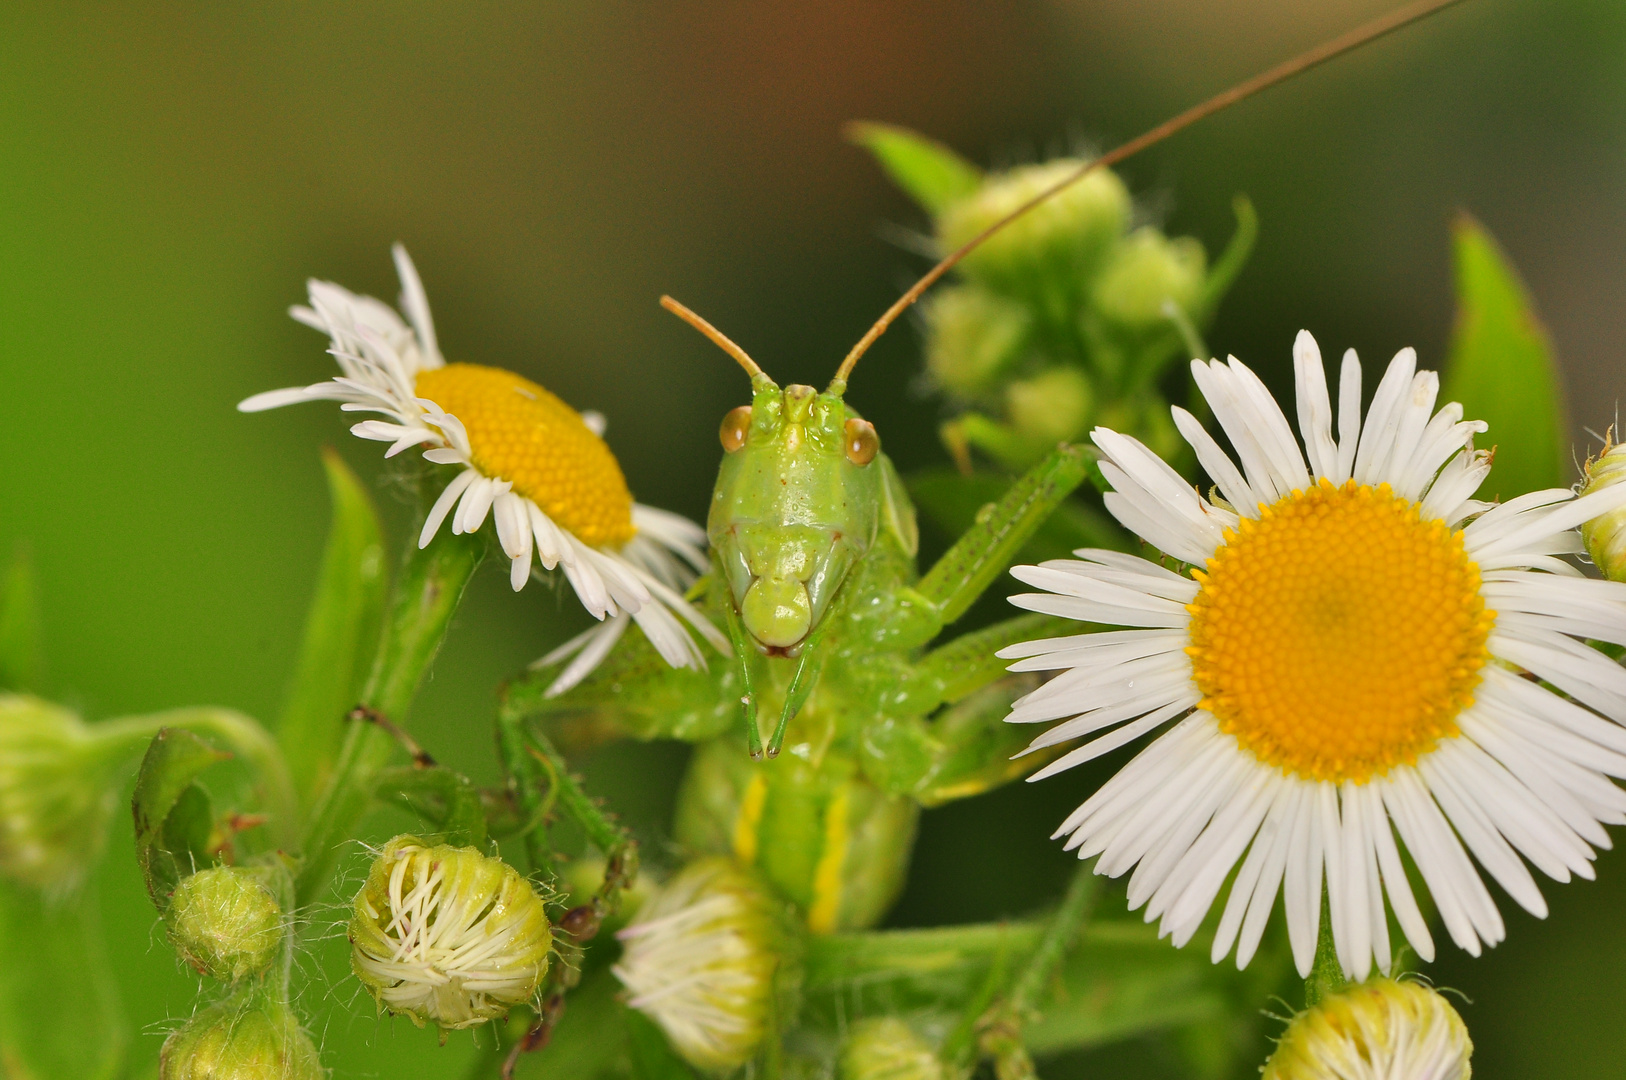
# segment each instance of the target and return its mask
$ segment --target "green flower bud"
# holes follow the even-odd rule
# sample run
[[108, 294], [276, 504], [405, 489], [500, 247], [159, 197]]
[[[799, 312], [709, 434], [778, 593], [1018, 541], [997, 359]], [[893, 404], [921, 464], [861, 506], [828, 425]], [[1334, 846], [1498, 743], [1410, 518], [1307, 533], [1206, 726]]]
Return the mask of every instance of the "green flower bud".
[[641, 910], [636, 921], [618, 933], [625, 950], [614, 971], [631, 995], [628, 1004], [652, 1018], [665, 1032], [677, 1052], [695, 1067], [723, 1073], [752, 1059], [766, 1034], [770, 1009], [777, 994], [786, 1013], [800, 982], [800, 957], [785, 903], [751, 872], [720, 856], [695, 861], [659, 889]]
[[840, 1080], [945, 1080], [947, 1073], [943, 1063], [926, 1043], [902, 1020], [886, 1017], [861, 1021], [852, 1027], [840, 1055]]
[[171, 942], [183, 958], [200, 972], [231, 982], [268, 969], [284, 934], [282, 909], [273, 895], [251, 870], [222, 866], [202, 870], [182, 880], [173, 893], [165, 915]]
[[1077, 440], [1088, 428], [1092, 418], [1093, 391], [1087, 376], [1073, 367], [1054, 367], [1032, 378], [1010, 383], [1006, 390], [1006, 414], [1011, 427], [1023, 438], [1048, 451], [1056, 442]]
[[1200, 243], [1191, 237], [1167, 238], [1155, 228], [1143, 227], [1130, 234], [1114, 251], [1093, 287], [1093, 300], [1096, 311], [1109, 322], [1135, 333], [1170, 325], [1163, 305], [1170, 300], [1183, 311], [1190, 313], [1200, 297], [1206, 274], [1206, 255]]
[[349, 930], [353, 970], [384, 1009], [409, 1016], [420, 1027], [431, 1021], [444, 1030], [479, 1025], [534, 997], [549, 966], [552, 933], [543, 902], [527, 880], [500, 859], [484, 855], [475, 848], [428, 844], [414, 836], [400, 836], [386, 844], [373, 864], [366, 883], [355, 899]]
[[1262, 1072], [1262, 1080], [1366, 1080], [1373, 1077], [1425, 1077], [1431, 1080], [1469, 1080], [1472, 1043], [1461, 1018], [1443, 997], [1424, 984], [1377, 978], [1330, 995], [1294, 1018]]
[[321, 1080], [327, 1075], [320, 1063], [318, 1051], [287, 1006], [265, 1000], [247, 999], [224, 1002], [196, 1014], [184, 1027], [167, 1037], [160, 1054], [160, 1080]]
[[924, 312], [927, 327], [926, 364], [931, 377], [947, 391], [964, 399], [974, 399], [992, 388], [1001, 373], [1019, 357], [1033, 320], [1025, 306], [980, 288], [972, 286], [944, 289], [928, 300]]
[[[1611, 581], [1626, 581], [1626, 508], [1621, 508], [1588, 521], [1581, 526], [1581, 533], [1588, 552], [1600, 572]], [[1589, 461], [1586, 466], [1586, 480], [1580, 492], [1584, 495], [1626, 481], [1626, 444], [1615, 444], [1611, 441], [1598, 457]]]
[[[1121, 180], [1109, 170], [1099, 168], [987, 240], [958, 265], [967, 276], [1001, 290], [1023, 292], [1046, 291], [1041, 282], [1059, 276], [1072, 282], [1090, 277], [1127, 227], [1131, 208], [1130, 195]], [[1077, 159], [1059, 159], [1047, 163], [1020, 167], [991, 177], [977, 193], [948, 207], [937, 219], [938, 242], [945, 252], [956, 250], [1019, 207], [1076, 172], [1085, 163]]]
[[78, 884], [100, 853], [119, 792], [112, 772], [120, 757], [73, 713], [40, 699], [18, 695], [0, 695], [0, 873], [39, 888], [65, 892]]

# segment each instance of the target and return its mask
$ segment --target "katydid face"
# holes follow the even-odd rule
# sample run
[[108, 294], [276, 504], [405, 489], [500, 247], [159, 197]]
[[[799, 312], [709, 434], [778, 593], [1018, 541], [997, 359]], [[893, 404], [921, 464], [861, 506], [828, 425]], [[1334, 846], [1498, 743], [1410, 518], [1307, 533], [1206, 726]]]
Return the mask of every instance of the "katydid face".
[[854, 563], [861, 559], [875, 539], [881, 516], [883, 469], [875, 462], [879, 445], [873, 428], [835, 394], [796, 384], [781, 389], [763, 374], [753, 378], [753, 405], [731, 411], [720, 432], [725, 452], [708, 519], [709, 538], [747, 633], [765, 653], [793, 656], [819, 623]]

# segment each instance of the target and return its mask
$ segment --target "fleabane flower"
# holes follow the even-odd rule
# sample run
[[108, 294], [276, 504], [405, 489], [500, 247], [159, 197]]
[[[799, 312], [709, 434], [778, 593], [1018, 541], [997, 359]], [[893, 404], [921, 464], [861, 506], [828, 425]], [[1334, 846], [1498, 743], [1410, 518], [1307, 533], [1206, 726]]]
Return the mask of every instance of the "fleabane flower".
[[1594, 848], [1610, 846], [1603, 824], [1626, 822], [1626, 795], [1607, 778], [1626, 774], [1626, 671], [1584, 641], [1626, 642], [1626, 584], [1586, 579], [1564, 557], [1582, 550], [1576, 526], [1626, 503], [1626, 485], [1578, 497], [1567, 488], [1532, 492], [1493, 506], [1472, 499], [1491, 466], [1471, 442], [1485, 427], [1451, 403], [1436, 411], [1437, 375], [1418, 371], [1410, 348], [1394, 357], [1363, 419], [1360, 365], [1352, 350], [1343, 356], [1336, 426], [1317, 344], [1301, 332], [1294, 351], [1301, 446], [1263, 383], [1242, 363], [1192, 362], [1196, 382], [1241, 461], [1240, 469], [1190, 413], [1174, 408], [1174, 421], [1219, 491], [1207, 500], [1137, 440], [1103, 428], [1092, 434], [1110, 487], [1105, 506], [1124, 524], [1189, 572], [1120, 552], [1093, 550], [1012, 573], [1043, 592], [1012, 598], [1022, 608], [1125, 628], [1025, 643], [1000, 652], [1019, 670], [1060, 672], [1013, 706], [1009, 721], [1054, 724], [1029, 749], [1096, 735], [1033, 775], [1042, 779], [1170, 726], [1063, 822], [1056, 835], [1111, 877], [1131, 870], [1127, 897], [1180, 946], [1190, 939], [1236, 869], [1212, 945], [1215, 962], [1231, 952], [1246, 966], [1281, 891], [1296, 964], [1307, 975], [1317, 940], [1325, 879], [1338, 958], [1357, 979], [1391, 963], [1384, 897], [1417, 954], [1432, 960], [1435, 947], [1406, 877], [1399, 844], [1409, 852], [1453, 941], [1472, 954], [1504, 937], [1504, 923], [1468, 852], [1525, 910], [1542, 917], [1548, 908], [1521, 856], [1553, 879], [1593, 878]]
[[381, 414], [351, 426], [355, 436], [390, 443], [386, 458], [422, 445], [430, 462], [457, 467], [423, 524], [418, 543], [425, 547], [444, 524], [457, 534], [475, 532], [490, 518], [510, 565], [511, 586], [518, 592], [539, 564], [544, 570], [562, 569], [584, 607], [603, 624], [545, 658], [548, 663], [576, 654], [549, 690], [559, 694], [585, 677], [617, 641], [630, 619], [638, 623], [662, 657], [675, 667], [704, 667], [704, 659], [685, 622], [722, 652], [729, 651], [725, 637], [680, 595], [706, 565], [704, 530], [683, 517], [634, 502], [617, 460], [602, 439], [603, 417], [578, 413], [540, 385], [502, 369], [442, 359], [424, 289], [403, 246], [392, 251], [402, 284], [401, 315], [384, 303], [321, 280], [309, 282], [309, 305], [291, 308], [293, 318], [328, 335], [341, 375], [319, 384], [259, 393], [238, 404], [241, 411], [255, 412], [309, 400], [338, 400], [343, 411]]
[[549, 966], [552, 933], [541, 898], [514, 868], [469, 846], [431, 845], [411, 835], [390, 840], [375, 860], [365, 884], [355, 900], [349, 929], [353, 970], [385, 1010], [408, 1015], [420, 1028], [430, 1021], [444, 1030], [477, 1026], [534, 997]]
[[1262, 1072], [1263, 1080], [1466, 1080], [1471, 1076], [1472, 1043], [1461, 1017], [1441, 995], [1424, 984], [1379, 978], [1335, 992], [1294, 1018]]
[[766, 1035], [775, 997], [793, 996], [799, 984], [799, 960], [785, 905], [753, 873], [722, 857], [696, 860], [659, 889], [640, 909], [635, 921], [617, 934], [625, 949], [613, 971], [631, 994], [627, 1004], [649, 1016], [662, 1028], [679, 1054], [695, 1067], [721, 1073], [751, 1061]]

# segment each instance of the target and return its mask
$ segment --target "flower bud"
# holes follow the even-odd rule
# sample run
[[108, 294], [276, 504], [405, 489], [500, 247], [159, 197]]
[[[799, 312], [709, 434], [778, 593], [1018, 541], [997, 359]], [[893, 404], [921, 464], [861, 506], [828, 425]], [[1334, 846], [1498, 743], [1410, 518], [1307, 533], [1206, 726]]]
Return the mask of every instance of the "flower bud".
[[[1626, 506], [1585, 522], [1580, 530], [1588, 552], [1600, 572], [1611, 581], [1626, 581]], [[1611, 441], [1597, 458], [1587, 461], [1586, 478], [1581, 490], [1582, 496], [1626, 481], [1626, 444], [1615, 444]]]
[[420, 1027], [431, 1021], [443, 1029], [469, 1028], [501, 1015], [534, 997], [548, 968], [552, 936], [544, 905], [528, 881], [500, 859], [483, 855], [476, 848], [429, 844], [413, 836], [399, 836], [383, 847], [355, 901], [349, 930], [353, 970], [385, 1010], [408, 1015]]
[[1263, 1080], [1364, 1080], [1369, 1077], [1425, 1077], [1431, 1080], [1466, 1080], [1471, 1074], [1470, 1061], [1472, 1045], [1461, 1017], [1442, 996], [1424, 984], [1377, 978], [1330, 995], [1294, 1018], [1262, 1072]]
[[[1122, 181], [1108, 169], [1097, 169], [993, 235], [959, 264], [965, 275], [1001, 290], [1032, 294], [1049, 292], [1046, 279], [1064, 278], [1070, 284], [1090, 276], [1126, 229], [1132, 204]], [[1045, 163], [1020, 167], [994, 176], [975, 194], [948, 207], [937, 220], [938, 241], [945, 253], [957, 249], [1036, 196], [1077, 172], [1084, 162], [1077, 159], [1059, 159]]]
[[1143, 227], [1130, 234], [1113, 252], [1093, 288], [1094, 308], [1104, 319], [1134, 333], [1167, 326], [1169, 321], [1163, 307], [1170, 300], [1182, 311], [1190, 312], [1200, 297], [1206, 270], [1206, 255], [1200, 243], [1191, 237], [1167, 238], [1155, 228]]
[[222, 866], [202, 870], [182, 880], [173, 893], [165, 915], [172, 944], [182, 957], [199, 971], [218, 979], [234, 981], [268, 969], [284, 934], [282, 909], [273, 895], [251, 870]]
[[904, 1021], [891, 1017], [863, 1020], [852, 1027], [840, 1055], [840, 1080], [945, 1080], [946, 1072], [943, 1063], [926, 1043]]
[[1030, 379], [1013, 382], [1006, 388], [1006, 414], [1011, 427], [1026, 440], [1048, 451], [1056, 442], [1076, 440], [1087, 430], [1092, 418], [1093, 391], [1088, 377], [1073, 367], [1054, 367]]
[[974, 286], [943, 289], [928, 302], [924, 314], [927, 327], [926, 362], [929, 373], [940, 386], [963, 399], [973, 399], [986, 392], [997, 381], [999, 374], [1018, 358], [1029, 333], [1031, 318], [1025, 306]]
[[119, 794], [111, 772], [117, 760], [78, 716], [51, 703], [23, 695], [0, 695], [0, 873], [38, 888], [65, 891], [77, 884], [98, 856]]
[[776, 996], [788, 1006], [800, 982], [799, 957], [786, 906], [755, 875], [723, 857], [710, 857], [691, 864], [659, 889], [642, 908], [636, 921], [618, 933], [625, 950], [614, 972], [632, 995], [627, 1004], [651, 1017], [665, 1032], [677, 1052], [693, 1066], [721, 1073], [750, 1061], [763, 1039]]
[[263, 1000], [230, 1000], [197, 1013], [185, 1026], [167, 1037], [160, 1054], [160, 1080], [323, 1080], [327, 1074], [321, 1066], [317, 1050], [286, 1005]]

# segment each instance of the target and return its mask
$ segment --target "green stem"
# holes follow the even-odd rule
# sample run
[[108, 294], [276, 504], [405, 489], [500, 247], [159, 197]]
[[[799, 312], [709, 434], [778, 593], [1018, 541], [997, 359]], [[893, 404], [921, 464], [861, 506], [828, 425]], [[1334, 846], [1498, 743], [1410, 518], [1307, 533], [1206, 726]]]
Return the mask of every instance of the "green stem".
[[[454, 535], [449, 528], [442, 528], [425, 549], [409, 543], [373, 667], [362, 695], [362, 704], [400, 725], [447, 632], [467, 584], [484, 556], [486, 545], [481, 535]], [[394, 738], [376, 724], [352, 722], [347, 729], [334, 771], [313, 810], [303, 844], [305, 862], [297, 882], [299, 905], [310, 904], [324, 889], [337, 860], [339, 849], [351, 836], [369, 807], [377, 775], [387, 764], [396, 746]]]
[[1327, 997], [1340, 991], [1348, 985], [1341, 962], [1337, 955], [1335, 941], [1333, 936], [1329, 893], [1323, 893], [1322, 905], [1315, 956], [1311, 971], [1305, 983], [1305, 1009], [1313, 1008]]
[[526, 710], [506, 695], [497, 716], [496, 737], [499, 757], [508, 779], [509, 789], [521, 817], [526, 823], [521, 834], [533, 875], [545, 879], [556, 876], [550, 832], [550, 820], [557, 790], [550, 782], [544, 764], [529, 753], [523, 719]]

